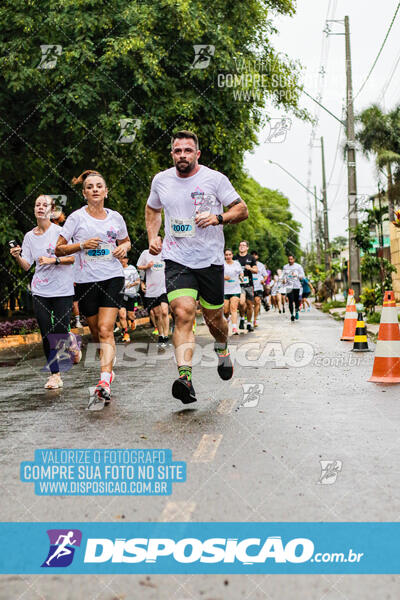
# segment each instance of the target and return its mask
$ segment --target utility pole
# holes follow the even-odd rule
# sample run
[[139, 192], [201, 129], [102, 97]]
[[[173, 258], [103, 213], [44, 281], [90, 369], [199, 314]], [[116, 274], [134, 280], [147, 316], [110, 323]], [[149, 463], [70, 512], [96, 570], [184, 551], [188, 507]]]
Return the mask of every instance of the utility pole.
[[314, 190], [315, 212], [315, 227], [316, 245], [317, 259], [317, 263], [320, 264], [321, 262], [321, 255], [320, 234], [319, 219], [318, 210], [317, 199], [316, 186], [314, 186]]
[[350, 36], [349, 17], [345, 16], [344, 20], [345, 28], [346, 67], [347, 111], [346, 127], [347, 131], [347, 158], [348, 180], [348, 216], [349, 238], [349, 285], [354, 291], [355, 297], [358, 301], [361, 291], [360, 262], [360, 254], [355, 242], [355, 235], [353, 229], [358, 225], [357, 208], [357, 193], [356, 170], [355, 142], [354, 119], [353, 93], [352, 88], [352, 76], [350, 46]]
[[324, 230], [324, 255], [325, 269], [327, 272], [330, 268], [330, 253], [328, 217], [327, 193], [326, 184], [325, 160], [324, 153], [324, 142], [323, 137], [320, 138], [321, 144], [321, 150], [322, 172], [322, 196], [323, 208]]

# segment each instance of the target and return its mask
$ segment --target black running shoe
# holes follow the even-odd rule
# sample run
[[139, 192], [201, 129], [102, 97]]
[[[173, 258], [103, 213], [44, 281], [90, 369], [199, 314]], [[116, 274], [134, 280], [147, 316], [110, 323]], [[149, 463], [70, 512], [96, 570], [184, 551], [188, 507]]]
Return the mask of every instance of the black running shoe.
[[182, 403], [187, 404], [197, 401], [194, 388], [192, 382], [188, 380], [187, 375], [183, 375], [175, 380], [172, 387], [172, 393], [173, 397], [178, 399], [182, 401]]
[[218, 359], [218, 363], [217, 370], [219, 375], [222, 380], [228, 380], [232, 378], [233, 374], [233, 365], [231, 359], [230, 354], [223, 356], [219, 356], [217, 353]]
[[242, 318], [240, 318], [239, 327], [239, 329], [244, 330], [244, 319]]
[[294, 322], [295, 320], [295, 316], [293, 315], [291, 315], [291, 321]]
[[252, 324], [251, 323], [247, 323], [247, 331], [249, 332], [253, 332], [254, 330], [254, 328]]

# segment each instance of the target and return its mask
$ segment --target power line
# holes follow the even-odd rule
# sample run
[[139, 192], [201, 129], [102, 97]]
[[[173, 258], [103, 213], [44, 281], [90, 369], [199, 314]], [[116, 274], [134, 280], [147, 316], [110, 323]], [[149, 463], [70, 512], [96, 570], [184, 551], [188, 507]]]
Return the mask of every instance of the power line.
[[392, 80], [395, 73], [400, 62], [400, 52], [390, 75], [383, 87], [381, 93], [379, 97], [379, 100], [384, 100], [384, 97]]
[[398, 2], [396, 10], [386, 34], [379, 51], [366, 78], [357, 93], [354, 97], [354, 99], [357, 98], [365, 86], [375, 67], [377, 63], [385, 45], [398, 13], [398, 12], [400, 8], [400, 2]]

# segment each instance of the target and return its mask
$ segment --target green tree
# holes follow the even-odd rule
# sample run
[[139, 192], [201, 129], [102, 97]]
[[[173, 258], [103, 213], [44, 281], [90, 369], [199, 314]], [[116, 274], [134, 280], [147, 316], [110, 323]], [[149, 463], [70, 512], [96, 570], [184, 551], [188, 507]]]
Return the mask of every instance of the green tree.
[[[96, 168], [105, 174], [109, 187], [110, 207], [124, 213], [135, 252], [146, 246], [143, 211], [152, 178], [156, 172], [170, 166], [169, 145], [171, 132], [179, 128], [191, 128], [199, 134], [202, 152], [202, 162], [227, 174], [236, 186], [243, 179], [243, 155], [254, 146], [258, 129], [268, 117], [263, 110], [267, 99], [282, 109], [304, 118], [305, 114], [298, 106], [300, 66], [282, 53], [276, 53], [271, 42], [275, 29], [271, 18], [277, 14], [294, 14], [294, 0], [251, 0], [241, 3], [231, 0], [158, 0], [3, 0], [0, 7], [0, 106], [0, 129], [3, 151], [0, 160], [0, 207], [3, 217], [0, 227], [2, 285], [12, 287], [12, 272], [17, 273], [4, 244], [11, 237], [22, 238], [23, 233], [33, 226], [32, 210], [34, 199], [41, 193], [67, 195], [66, 214], [81, 206], [81, 193], [70, 185], [71, 177], [88, 168]], [[205, 46], [210, 59], [207, 68], [199, 68], [194, 47], [197, 43]], [[133, 143], [121, 143], [121, 125], [133, 119]], [[237, 98], [237, 86], [255, 92], [245, 102]], [[239, 76], [234, 87], [220, 84], [228, 74]]]

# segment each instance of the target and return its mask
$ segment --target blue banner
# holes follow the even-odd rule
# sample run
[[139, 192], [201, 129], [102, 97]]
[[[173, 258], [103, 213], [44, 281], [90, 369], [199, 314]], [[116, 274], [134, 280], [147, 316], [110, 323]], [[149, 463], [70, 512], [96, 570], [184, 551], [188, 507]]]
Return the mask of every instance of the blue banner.
[[280, 574], [396, 574], [400, 573], [400, 523], [163, 523], [0, 523], [0, 574], [130, 574], [190, 574], [246, 573], [251, 574], [273, 573]]

